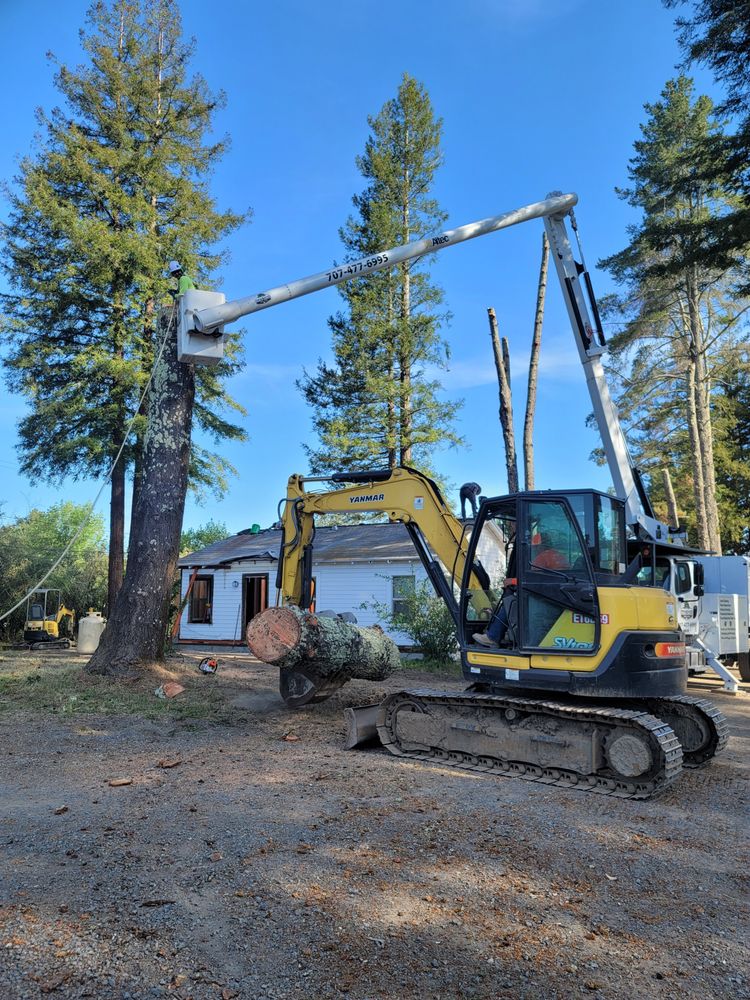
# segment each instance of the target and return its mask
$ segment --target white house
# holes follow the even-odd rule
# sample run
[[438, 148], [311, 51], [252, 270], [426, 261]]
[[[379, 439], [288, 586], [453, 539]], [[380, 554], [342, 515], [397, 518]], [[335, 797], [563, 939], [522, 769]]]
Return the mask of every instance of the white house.
[[[245, 531], [180, 559], [182, 598], [191, 591], [180, 622], [178, 640], [187, 643], [242, 644], [248, 622], [258, 613], [276, 602], [276, 574], [281, 536], [281, 530], [270, 529], [257, 532]], [[313, 567], [315, 606], [318, 611], [354, 612], [360, 625], [379, 624], [377, 612], [371, 606], [364, 609], [360, 605], [378, 603], [394, 608], [405, 594], [427, 576], [404, 526], [400, 522], [316, 528]], [[409, 637], [391, 630], [390, 635], [400, 645], [410, 645]]]

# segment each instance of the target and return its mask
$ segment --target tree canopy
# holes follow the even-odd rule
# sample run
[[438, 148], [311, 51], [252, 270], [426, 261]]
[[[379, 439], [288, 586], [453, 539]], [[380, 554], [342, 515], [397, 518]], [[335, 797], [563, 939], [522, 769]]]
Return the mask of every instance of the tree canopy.
[[[667, 83], [659, 101], [646, 105], [647, 118], [629, 165], [630, 187], [617, 193], [641, 213], [639, 221], [628, 228], [629, 245], [602, 262], [624, 289], [624, 295], [608, 304], [608, 316], [622, 321], [622, 330], [610, 339], [610, 372], [619, 390], [618, 403], [631, 426], [630, 443], [646, 470], [673, 466], [680, 471], [678, 497], [702, 547], [721, 553], [720, 503], [724, 500], [716, 476], [714, 423], [718, 401], [742, 358], [748, 303], [735, 296], [737, 270], [701, 263], [705, 236], [712, 222], [734, 209], [734, 194], [704, 168], [723, 141], [722, 125], [708, 96], [695, 96], [692, 81], [683, 75]], [[730, 433], [727, 408], [723, 433]]]
[[[217, 210], [207, 184], [213, 167], [226, 149], [226, 141], [206, 138], [224, 95], [213, 95], [201, 75], [188, 75], [193, 46], [182, 41], [177, 0], [115, 0], [92, 3], [81, 39], [87, 62], [77, 67], [57, 66], [55, 81], [64, 103], [48, 113], [39, 112], [41, 139], [35, 152], [22, 160], [16, 182], [8, 191], [11, 218], [2, 228], [3, 266], [11, 291], [3, 295], [6, 380], [11, 390], [26, 397], [30, 410], [19, 422], [21, 469], [28, 475], [58, 483], [68, 477], [99, 476], [108, 471], [125, 435], [154, 361], [157, 310], [169, 299], [166, 263], [177, 257], [199, 282], [206, 282], [223, 260], [214, 244], [242, 224], [247, 215]], [[216, 440], [244, 437], [244, 430], [222, 414], [242, 410], [225, 391], [226, 378], [242, 364], [239, 343], [231, 338], [223, 365], [198, 372], [195, 422]], [[132, 470], [138, 483], [147, 402], [143, 402], [113, 477], [109, 559], [119, 567], [110, 583], [110, 600], [121, 582], [126, 469]], [[217, 454], [192, 443], [191, 460], [192, 485], [221, 492], [232, 467]]]
[[[314, 374], [306, 373], [299, 385], [313, 412], [313, 424], [320, 446], [308, 450], [313, 471], [413, 465], [428, 471], [435, 448], [460, 442], [451, 425], [460, 404], [443, 399], [435, 372], [447, 366], [448, 348], [440, 329], [448, 318], [443, 308], [443, 292], [429, 277], [429, 256], [338, 286], [346, 308], [329, 319], [334, 359], [331, 364], [320, 361]], [[395, 96], [369, 122], [371, 133], [356, 164], [367, 184], [352, 200], [356, 211], [339, 231], [348, 261], [415, 240], [438, 230], [447, 218], [430, 192], [443, 156], [440, 149], [442, 121], [436, 118], [426, 89], [405, 73]]]
[[707, 66], [725, 89], [725, 98], [718, 110], [732, 120], [732, 127], [723, 138], [722, 147], [714, 158], [704, 164], [707, 176], [716, 178], [740, 196], [730, 212], [709, 222], [701, 251], [701, 259], [718, 266], [737, 268], [743, 294], [750, 293], [750, 113], [750, 3], [745, 0], [662, 0], [668, 8], [683, 8], [690, 3], [692, 10], [689, 16], [679, 16], [677, 20], [678, 38], [688, 63], [696, 62]]

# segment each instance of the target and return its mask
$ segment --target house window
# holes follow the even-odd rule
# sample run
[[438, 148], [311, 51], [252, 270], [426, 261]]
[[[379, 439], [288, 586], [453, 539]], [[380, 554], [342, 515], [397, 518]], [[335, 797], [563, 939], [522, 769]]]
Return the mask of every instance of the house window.
[[190, 596], [189, 613], [188, 622], [193, 623], [210, 624], [212, 620], [213, 588], [213, 576], [197, 576], [194, 581]]
[[394, 618], [403, 615], [406, 611], [406, 599], [415, 593], [415, 579], [414, 575], [401, 575], [392, 577], [392, 611]]

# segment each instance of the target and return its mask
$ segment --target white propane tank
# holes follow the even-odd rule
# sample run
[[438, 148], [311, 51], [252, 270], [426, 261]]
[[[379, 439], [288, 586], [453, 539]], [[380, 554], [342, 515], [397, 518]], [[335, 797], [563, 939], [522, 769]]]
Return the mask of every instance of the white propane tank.
[[106, 625], [106, 621], [98, 611], [90, 608], [88, 614], [80, 619], [79, 624], [77, 647], [77, 652], [89, 654], [95, 652], [98, 646], [101, 635]]

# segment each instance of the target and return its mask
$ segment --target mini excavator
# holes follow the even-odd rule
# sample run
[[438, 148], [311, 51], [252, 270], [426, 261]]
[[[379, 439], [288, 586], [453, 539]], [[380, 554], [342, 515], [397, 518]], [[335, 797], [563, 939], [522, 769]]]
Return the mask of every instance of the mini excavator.
[[60, 625], [67, 618], [72, 626], [74, 619], [74, 612], [66, 607], [62, 601], [60, 589], [48, 588], [36, 591], [27, 599], [27, 608], [23, 636], [23, 648], [33, 649], [70, 648], [71, 643], [68, 637], [61, 635]]
[[[615, 497], [593, 490], [527, 492], [484, 499], [474, 521], [459, 522], [431, 480], [410, 468], [343, 473], [319, 479], [294, 475], [288, 482], [277, 584], [282, 603], [309, 607], [315, 514], [343, 510], [376, 511], [404, 524], [433, 585], [455, 620], [467, 690], [459, 694], [428, 690], [408, 690], [389, 695], [374, 711], [380, 741], [395, 755], [625, 797], [647, 798], [670, 786], [683, 768], [704, 766], [728, 741], [727, 721], [709, 701], [687, 695], [687, 648], [674, 593], [637, 583], [645, 559], [665, 553], [691, 557], [685, 539], [655, 517], [642, 481], [631, 460], [601, 363], [605, 340], [573, 213], [578, 197], [554, 193], [544, 201], [420, 240], [227, 304], [218, 293], [187, 292], [181, 299], [177, 353], [187, 363], [213, 364], [220, 358], [223, 324], [278, 303], [534, 218], [543, 218], [615, 489]], [[281, 692], [290, 704], [311, 703], [329, 695], [333, 689], [309, 670], [280, 677]], [[488, 648], [482, 638], [501, 607], [505, 628], [496, 648]], [[306, 483], [334, 483], [333, 490], [307, 492]], [[577, 237], [578, 260], [572, 250], [567, 221]], [[554, 547], [556, 560], [540, 557]]]

